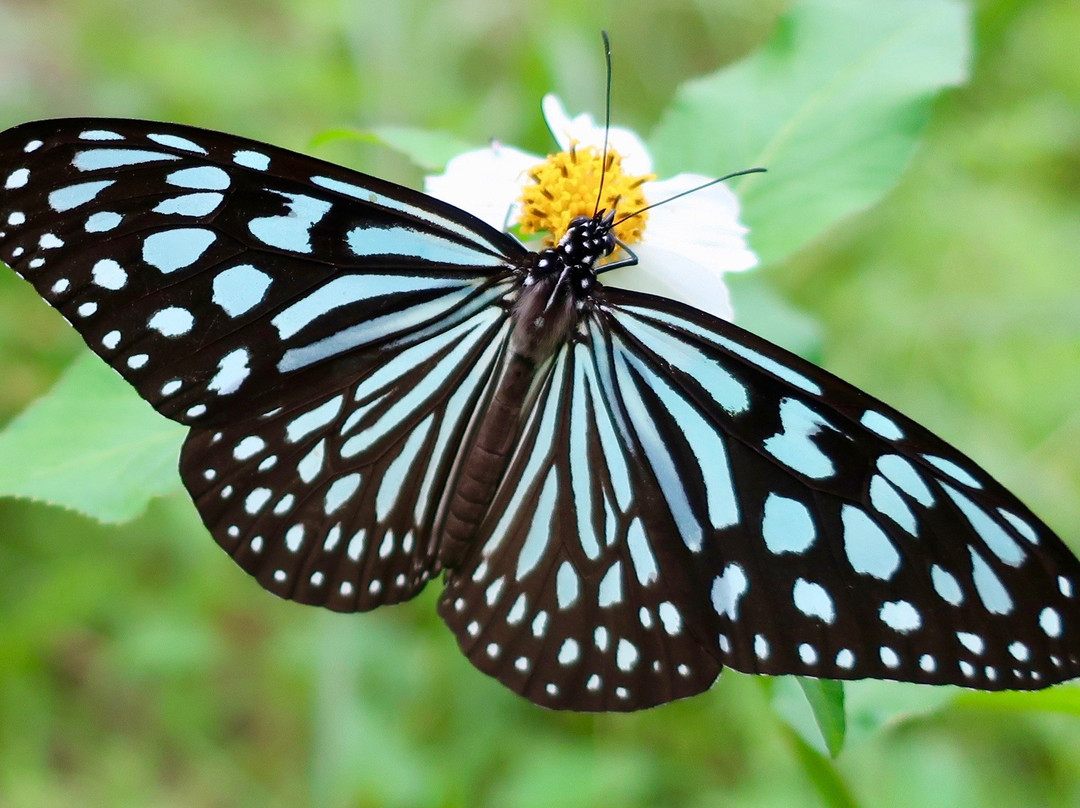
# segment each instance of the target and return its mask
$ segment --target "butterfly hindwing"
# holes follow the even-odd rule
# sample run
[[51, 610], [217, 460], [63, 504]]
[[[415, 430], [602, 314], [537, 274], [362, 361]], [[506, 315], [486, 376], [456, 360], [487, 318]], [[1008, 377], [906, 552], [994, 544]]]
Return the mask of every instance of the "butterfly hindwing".
[[357, 368], [349, 386], [327, 390], [320, 387], [272, 411], [217, 429], [192, 429], [181, 457], [181, 474], [208, 528], [221, 546], [265, 587], [277, 595], [342, 611], [361, 611], [412, 597], [436, 571], [430, 528], [458, 446], [498, 362], [508, 327], [506, 310], [492, 305], [410, 347], [384, 351]]
[[685, 548], [667, 539], [677, 533], [671, 515], [658, 500], [652, 470], [645, 464], [640, 442], [627, 429], [627, 413], [614, 391], [609, 338], [594, 320], [580, 340], [561, 348], [548, 367], [535, 407], [487, 519], [480, 528], [472, 556], [449, 576], [439, 610], [473, 664], [536, 703], [559, 709], [621, 711], [639, 709], [701, 692], [712, 684], [721, 668], [696, 610], [675, 604], [690, 603], [696, 586]]
[[164, 415], [188, 424], [220, 424], [244, 416], [253, 407], [273, 405], [312, 377], [329, 387], [348, 380], [350, 356], [423, 333], [424, 329], [491, 301], [491, 286], [505, 281], [524, 247], [468, 214], [413, 191], [309, 157], [245, 139], [180, 125], [124, 120], [76, 119], [34, 122], [0, 135], [0, 206], [6, 213], [0, 225], [0, 257], [25, 278], [74, 325], [88, 343]]

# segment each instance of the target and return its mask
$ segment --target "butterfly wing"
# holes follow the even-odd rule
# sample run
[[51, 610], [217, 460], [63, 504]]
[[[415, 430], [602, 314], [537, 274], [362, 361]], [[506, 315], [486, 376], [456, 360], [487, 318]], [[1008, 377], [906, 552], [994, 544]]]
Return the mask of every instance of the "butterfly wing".
[[237, 137], [184, 126], [127, 120], [73, 119], [30, 123], [0, 134], [0, 256], [73, 324], [89, 345], [164, 415], [195, 427], [184, 444], [182, 477], [214, 538], [268, 589], [282, 595], [346, 611], [411, 597], [434, 571], [427, 497], [440, 490], [468, 419], [500, 354], [523, 246], [468, 214], [411, 190], [295, 153]]
[[73, 119], [28, 123], [0, 134], [0, 256], [71, 322], [92, 348], [164, 415], [187, 424], [225, 423], [289, 399], [314, 378], [331, 387], [349, 381], [354, 356], [425, 338], [431, 329], [458, 322], [507, 292], [513, 268], [526, 251], [519, 243], [458, 209], [408, 189], [319, 160], [238, 137], [185, 126], [129, 120]]
[[566, 709], [637, 709], [705, 689], [724, 664], [746, 672], [849, 679], [870, 677], [993, 689], [1034, 689], [1080, 673], [1080, 612], [1074, 595], [1080, 564], [1064, 544], [1020, 502], [961, 453], [882, 403], [822, 370], [733, 325], [671, 300], [608, 288], [594, 315], [554, 364], [549, 399], [513, 464], [476, 553], [462, 569], [451, 574], [440, 610], [474, 664], [540, 704]]

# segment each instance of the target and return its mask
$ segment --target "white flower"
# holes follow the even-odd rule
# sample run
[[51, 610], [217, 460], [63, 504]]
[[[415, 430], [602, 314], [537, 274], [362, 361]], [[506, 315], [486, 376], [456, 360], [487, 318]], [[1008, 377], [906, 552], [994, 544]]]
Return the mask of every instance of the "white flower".
[[[641, 242], [629, 245], [640, 260], [636, 266], [618, 268], [600, 276], [605, 285], [653, 293], [677, 299], [721, 317], [732, 320], [730, 298], [723, 274], [755, 267], [758, 259], [746, 242], [747, 229], [739, 221], [739, 204], [734, 192], [720, 183], [650, 210]], [[545, 159], [495, 142], [487, 148], [467, 152], [450, 160], [443, 174], [426, 177], [425, 189], [429, 194], [468, 211], [502, 231], [517, 222], [521, 213], [519, 201], [525, 188], [536, 184], [529, 174]], [[598, 153], [603, 148], [604, 130], [587, 113], [570, 119], [558, 98], [549, 94], [541, 102], [545, 119], [562, 152], [594, 146]], [[609, 150], [621, 156], [622, 171], [628, 175], [652, 175], [652, 161], [642, 141], [630, 130], [612, 126], [608, 135]], [[712, 180], [702, 175], [684, 173], [665, 180], [647, 180], [639, 187], [650, 205]]]

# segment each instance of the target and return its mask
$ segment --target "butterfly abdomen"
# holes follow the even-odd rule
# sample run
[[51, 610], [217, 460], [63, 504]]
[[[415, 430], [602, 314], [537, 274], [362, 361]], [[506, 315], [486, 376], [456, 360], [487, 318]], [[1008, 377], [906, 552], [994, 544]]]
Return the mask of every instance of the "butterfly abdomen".
[[488, 404], [468, 438], [459, 472], [449, 494], [439, 545], [439, 559], [442, 567], [454, 569], [463, 561], [473, 543], [474, 536], [490, 506], [520, 437], [522, 426], [522, 413], [539, 369], [567, 338], [577, 320], [573, 294], [561, 287], [558, 274], [552, 274], [525, 286], [513, 310], [509, 348], [496, 376]]

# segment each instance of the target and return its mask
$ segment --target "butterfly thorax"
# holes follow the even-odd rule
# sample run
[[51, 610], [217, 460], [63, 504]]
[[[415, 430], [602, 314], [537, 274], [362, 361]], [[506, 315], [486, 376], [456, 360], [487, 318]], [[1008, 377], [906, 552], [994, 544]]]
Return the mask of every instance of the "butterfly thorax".
[[612, 230], [613, 212], [601, 212], [592, 217], [581, 216], [573, 220], [566, 232], [555, 246], [533, 254], [533, 260], [522, 283], [522, 290], [514, 309], [513, 350], [540, 363], [553, 353], [571, 331], [579, 318], [591, 306], [597, 282], [595, 264], [615, 250], [616, 242]]

